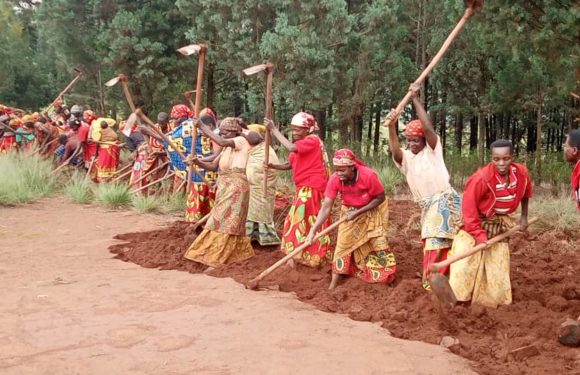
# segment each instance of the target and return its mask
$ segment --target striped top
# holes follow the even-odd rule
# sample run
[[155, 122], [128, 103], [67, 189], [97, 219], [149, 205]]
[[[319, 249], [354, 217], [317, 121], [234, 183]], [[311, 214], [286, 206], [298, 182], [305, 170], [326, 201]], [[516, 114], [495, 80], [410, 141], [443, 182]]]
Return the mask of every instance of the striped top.
[[516, 174], [516, 168], [512, 166], [506, 182], [506, 177], [502, 176], [496, 171], [495, 176], [495, 190], [496, 200], [494, 206], [494, 210], [496, 214], [505, 215], [512, 213], [517, 209], [519, 203], [516, 200], [518, 181]]

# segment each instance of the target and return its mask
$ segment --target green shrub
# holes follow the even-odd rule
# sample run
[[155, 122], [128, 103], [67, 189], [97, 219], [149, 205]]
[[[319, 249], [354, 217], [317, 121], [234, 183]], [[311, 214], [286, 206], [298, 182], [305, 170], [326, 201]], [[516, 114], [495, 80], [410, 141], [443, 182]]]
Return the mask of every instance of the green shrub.
[[17, 204], [30, 203], [41, 198], [48, 196], [56, 191], [56, 175], [50, 175], [53, 168], [51, 161], [43, 159], [36, 155], [11, 152], [9, 153], [0, 155], [0, 205], [13, 205]]
[[119, 208], [127, 206], [131, 203], [131, 196], [129, 192], [129, 187], [127, 184], [117, 183], [112, 183], [108, 184], [99, 184], [94, 190], [95, 199], [97, 203], [109, 208]]
[[580, 216], [578, 213], [570, 194], [562, 194], [558, 197], [540, 196], [536, 196], [531, 199], [530, 200], [529, 216], [540, 216], [540, 222], [538, 225], [548, 229], [573, 230], [578, 231], [580, 228]]
[[131, 202], [132, 205], [135, 210], [141, 213], [148, 213], [159, 212], [165, 200], [164, 197], [158, 197], [154, 195], [149, 196], [141, 195], [133, 195]]
[[82, 173], [74, 173], [71, 178], [68, 182], [64, 189], [65, 193], [73, 202], [83, 204], [87, 204], [92, 202], [93, 196], [91, 188], [93, 185], [87, 177]]

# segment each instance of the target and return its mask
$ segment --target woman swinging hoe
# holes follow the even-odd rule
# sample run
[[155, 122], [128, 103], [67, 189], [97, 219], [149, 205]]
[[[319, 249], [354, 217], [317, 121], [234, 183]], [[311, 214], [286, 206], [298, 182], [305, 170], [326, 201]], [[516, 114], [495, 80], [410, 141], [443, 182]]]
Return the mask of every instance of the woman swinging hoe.
[[329, 289], [334, 289], [337, 285], [341, 275], [355, 276], [369, 283], [391, 283], [395, 280], [396, 263], [394, 254], [390, 251], [387, 240], [388, 218], [388, 206], [383, 187], [376, 173], [355, 157], [354, 153], [348, 149], [343, 149], [335, 152], [333, 160], [335, 171], [330, 178], [324, 196], [324, 202], [315, 222], [304, 243], [311, 244], [317, 231], [330, 215], [332, 207], [339, 193], [342, 195], [342, 203], [341, 216], [346, 216], [348, 220], [339, 225], [337, 243], [333, 258], [332, 273], [332, 279]]

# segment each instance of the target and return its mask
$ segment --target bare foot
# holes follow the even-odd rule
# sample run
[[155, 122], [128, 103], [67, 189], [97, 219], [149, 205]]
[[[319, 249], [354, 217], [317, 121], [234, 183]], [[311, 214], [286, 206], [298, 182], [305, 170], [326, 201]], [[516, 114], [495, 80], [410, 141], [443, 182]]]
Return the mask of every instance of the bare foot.
[[339, 274], [332, 274], [332, 279], [330, 285], [328, 289], [331, 290], [335, 289], [337, 285], [339, 280], [341, 279], [341, 275]]
[[293, 259], [289, 259], [291, 260], [288, 260], [286, 264], [288, 264], [286, 265], [292, 269], [296, 269], [296, 267], [295, 263]]

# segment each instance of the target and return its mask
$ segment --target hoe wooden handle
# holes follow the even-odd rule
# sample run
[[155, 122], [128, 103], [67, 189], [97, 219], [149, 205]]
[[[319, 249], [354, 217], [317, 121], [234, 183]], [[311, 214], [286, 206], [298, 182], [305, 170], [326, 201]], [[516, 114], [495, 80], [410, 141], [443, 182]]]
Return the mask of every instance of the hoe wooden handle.
[[[491, 246], [509, 237], [517, 232], [521, 229], [520, 225], [517, 225], [505, 232], [496, 236], [484, 243], [479, 244], [474, 247], [465, 253], [459, 254], [445, 260], [431, 265], [429, 270], [432, 272], [436, 272], [443, 268], [448, 266], [453, 263], [470, 256]], [[528, 224], [532, 224], [538, 221], [540, 219], [538, 217], [534, 217], [528, 221]]]

